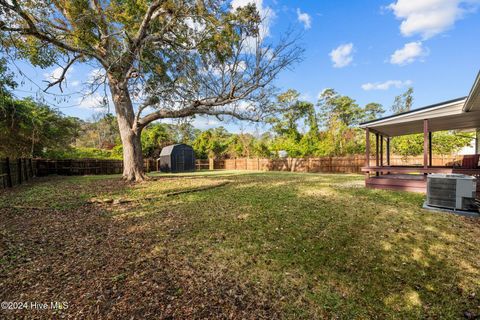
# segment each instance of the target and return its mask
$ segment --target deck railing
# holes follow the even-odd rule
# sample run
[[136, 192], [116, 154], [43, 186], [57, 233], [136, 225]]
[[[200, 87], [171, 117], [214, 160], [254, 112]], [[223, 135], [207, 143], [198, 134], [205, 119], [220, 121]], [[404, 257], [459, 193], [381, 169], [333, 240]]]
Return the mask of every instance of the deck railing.
[[362, 172], [366, 173], [365, 182], [366, 186], [371, 188], [420, 192], [426, 192], [427, 183], [426, 182], [428, 174], [440, 173], [449, 174], [463, 174], [477, 177], [477, 190], [480, 190], [480, 176], [479, 155], [467, 155], [455, 161], [451, 162], [449, 166], [424, 166], [420, 165], [414, 166], [371, 166], [361, 168]]

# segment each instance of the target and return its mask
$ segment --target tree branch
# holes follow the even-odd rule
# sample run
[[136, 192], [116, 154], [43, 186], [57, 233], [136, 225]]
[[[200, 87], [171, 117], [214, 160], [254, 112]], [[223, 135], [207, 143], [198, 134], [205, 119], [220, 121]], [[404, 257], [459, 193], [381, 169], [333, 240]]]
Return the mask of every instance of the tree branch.
[[131, 51], [136, 51], [146, 34], [146, 32], [151, 20], [157, 16], [154, 16], [156, 10], [159, 9], [164, 0], [157, 0], [152, 2], [147, 10], [147, 11], [137, 32], [133, 40]]
[[101, 5], [98, 0], [90, 0], [91, 7], [95, 11], [97, 15], [96, 20], [96, 24], [100, 33], [100, 35], [101, 47], [108, 51], [110, 50], [110, 37], [109, 30], [104, 11]]
[[[241, 98], [232, 99], [217, 101], [195, 101], [188, 106], [177, 110], [171, 109], [164, 109], [153, 112], [140, 119], [137, 120], [137, 127], [142, 128], [155, 120], [170, 118], [183, 118], [195, 115], [204, 115], [219, 116], [224, 115], [231, 116], [237, 119], [242, 120], [259, 121], [259, 118], [250, 116], [235, 111], [235, 109], [231, 110], [225, 109], [215, 109], [215, 107], [222, 106], [238, 102]], [[142, 110], [143, 110], [148, 106], [144, 106]]]
[[64, 67], [60, 76], [58, 79], [52, 82], [49, 82], [47, 86], [44, 90], [44, 92], [45, 92], [52, 87], [58, 84], [60, 90], [63, 94], [62, 83], [65, 79], [66, 74], [71, 66], [79, 59], [83, 56], [81, 55], [77, 55], [68, 61], [67, 65]]
[[17, 32], [24, 35], [30, 35], [35, 37], [40, 40], [45, 42], [50, 43], [62, 49], [72, 52], [79, 53], [84, 55], [93, 57], [97, 59], [103, 64], [105, 63], [104, 59], [95, 51], [89, 51], [66, 43], [54, 37], [50, 34], [46, 32], [40, 31], [37, 27], [35, 21], [30, 17], [28, 13], [21, 9], [17, 1], [13, 1], [12, 6], [7, 0], [0, 0], [0, 5], [18, 14], [27, 25], [29, 27], [23, 28], [12, 28], [6, 26], [5, 22], [0, 22], [0, 30], [10, 32]]

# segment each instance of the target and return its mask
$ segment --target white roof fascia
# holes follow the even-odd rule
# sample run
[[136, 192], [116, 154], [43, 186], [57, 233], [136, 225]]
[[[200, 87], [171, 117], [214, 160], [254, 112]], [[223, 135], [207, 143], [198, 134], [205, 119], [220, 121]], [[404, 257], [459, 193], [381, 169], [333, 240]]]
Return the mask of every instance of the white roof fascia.
[[[393, 124], [397, 123], [398, 118], [399, 119], [408, 118], [415, 115], [419, 115], [423, 113], [428, 113], [432, 111], [457, 105], [461, 105], [463, 107], [464, 102], [465, 104], [466, 99], [464, 99], [464, 100], [452, 102], [447, 104], [427, 109], [420, 110], [416, 111], [414, 111], [404, 114], [400, 114], [397, 116], [392, 117], [385, 119], [380, 119], [380, 120], [360, 125], [360, 128], [364, 128], [377, 126], [377, 125], [390, 122]], [[404, 122], [406, 121], [398, 121], [398, 123]], [[409, 121], [411, 120], [406, 120]]]
[[[479, 101], [480, 103], [480, 71], [477, 75], [474, 85], [472, 87], [463, 109], [465, 112], [469, 112], [474, 106], [475, 101]], [[480, 105], [477, 106], [480, 108]]]

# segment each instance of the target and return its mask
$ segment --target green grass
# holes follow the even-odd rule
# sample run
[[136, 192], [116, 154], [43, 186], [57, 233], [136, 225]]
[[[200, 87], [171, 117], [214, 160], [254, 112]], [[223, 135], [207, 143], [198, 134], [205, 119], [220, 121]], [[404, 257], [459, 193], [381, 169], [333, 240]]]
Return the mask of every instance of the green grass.
[[[148, 245], [132, 246], [132, 255], [153, 263], [157, 258], [168, 256], [202, 276], [206, 274], [233, 279], [237, 283], [250, 285], [257, 294], [265, 297], [282, 318], [398, 319], [439, 318], [461, 318], [466, 311], [480, 315], [480, 223], [476, 220], [449, 214], [422, 210], [423, 196], [418, 194], [365, 189], [362, 176], [357, 175], [244, 172], [240, 171], [217, 171], [170, 175], [154, 175], [155, 180], [136, 185], [124, 185], [118, 182], [118, 177], [68, 177], [39, 182], [0, 196], [0, 205], [49, 206], [56, 209], [57, 214], [68, 216], [70, 210], [81, 207], [92, 197], [125, 198], [135, 201], [124, 205], [104, 205], [99, 208], [106, 223], [121, 223], [123, 231], [140, 243], [148, 240]], [[128, 265], [102, 277], [107, 278], [118, 286], [131, 285], [137, 271]], [[168, 192], [217, 184], [221, 181], [230, 181], [226, 186], [169, 197], [163, 196]], [[22, 263], [10, 257], [19, 250], [13, 248], [3, 256], [2, 263], [17, 266]], [[6, 238], [17, 236], [17, 229], [4, 225]], [[181, 287], [173, 290], [180, 297], [187, 290]], [[7, 221], [20, 223], [11, 212]]]

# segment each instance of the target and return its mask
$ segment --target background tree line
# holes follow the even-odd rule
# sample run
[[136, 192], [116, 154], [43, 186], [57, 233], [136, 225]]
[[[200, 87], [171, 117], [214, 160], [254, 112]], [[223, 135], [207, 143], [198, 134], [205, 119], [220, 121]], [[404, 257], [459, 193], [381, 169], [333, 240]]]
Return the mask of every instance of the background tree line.
[[[355, 100], [332, 89], [324, 90], [316, 104], [303, 100], [298, 92], [291, 89], [277, 95], [275, 101], [271, 102], [277, 116], [265, 119], [267, 130], [262, 134], [240, 133], [230, 133], [223, 127], [205, 130], [196, 129], [189, 120], [182, 120], [174, 124], [152, 123], [145, 127], [141, 140], [144, 157], [157, 158], [164, 146], [176, 143], [192, 144], [198, 158], [272, 157], [341, 156], [365, 153], [365, 140], [364, 131], [358, 127], [359, 123], [377, 118], [385, 112], [383, 106], [377, 103], [370, 103], [362, 107]], [[88, 121], [66, 116], [60, 112], [30, 98], [22, 99], [15, 98], [11, 92], [16, 86], [12, 74], [5, 68], [5, 61], [0, 60], [0, 69], [0, 156], [23, 157], [122, 159], [122, 146], [116, 118], [112, 113], [97, 113]], [[433, 133], [435, 154], [451, 154], [472, 143], [473, 133], [447, 131]], [[396, 137], [392, 138], [392, 153], [406, 157], [418, 155], [423, 152], [423, 134]], [[398, 113], [410, 110], [413, 100], [413, 89], [409, 88], [406, 92], [395, 98], [391, 111]]]

